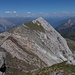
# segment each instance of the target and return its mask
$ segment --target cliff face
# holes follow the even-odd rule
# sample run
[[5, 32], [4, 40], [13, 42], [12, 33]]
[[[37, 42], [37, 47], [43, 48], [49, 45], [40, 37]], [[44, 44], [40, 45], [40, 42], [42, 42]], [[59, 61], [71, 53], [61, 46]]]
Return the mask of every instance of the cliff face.
[[6, 56], [5, 52], [0, 51], [0, 75], [5, 75], [6, 68], [6, 64], [5, 66], [6, 62]]
[[[10, 54], [11, 54], [11, 55], [13, 59], [15, 58], [25, 63], [24, 67], [23, 65], [22, 68], [21, 66], [18, 66], [19, 68], [21, 67], [22, 71], [24, 70], [22, 69], [25, 69], [24, 73], [25, 72], [28, 70], [32, 70], [43, 67], [50, 66], [54, 64], [59, 63], [65, 61], [67, 61], [73, 64], [75, 63], [74, 60], [73, 55], [68, 46], [67, 45], [67, 44], [64, 38], [49, 24], [42, 18], [41, 17], [37, 19], [27, 23], [25, 23], [15, 29], [12, 33], [6, 32], [2, 34], [0, 34], [0, 36], [4, 36], [4, 37], [1, 41], [1, 48], [5, 49], [6, 52]], [[29, 66], [31, 67], [28, 67]]]

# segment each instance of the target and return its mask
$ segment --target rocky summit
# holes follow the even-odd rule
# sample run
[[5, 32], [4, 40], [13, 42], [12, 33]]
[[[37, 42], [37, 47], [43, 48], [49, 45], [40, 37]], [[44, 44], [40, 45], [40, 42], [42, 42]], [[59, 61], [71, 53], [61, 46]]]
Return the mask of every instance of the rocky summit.
[[[69, 48], [66, 41], [52, 26], [45, 20], [41, 17], [40, 17], [35, 20], [31, 21], [27, 23], [22, 24], [22, 25], [15, 28], [12, 28], [7, 31], [9, 32], [5, 32], [1, 34], [0, 35], [0, 43], [1, 49], [5, 49], [4, 50], [7, 54], [7, 63], [8, 67], [13, 69], [18, 69], [23, 72], [34, 71], [38, 69], [39, 68], [47, 67], [52, 65], [55, 64], [65, 61], [66, 61], [71, 64], [75, 64], [74, 55]], [[9, 75], [13, 73], [8, 72], [9, 74]]]

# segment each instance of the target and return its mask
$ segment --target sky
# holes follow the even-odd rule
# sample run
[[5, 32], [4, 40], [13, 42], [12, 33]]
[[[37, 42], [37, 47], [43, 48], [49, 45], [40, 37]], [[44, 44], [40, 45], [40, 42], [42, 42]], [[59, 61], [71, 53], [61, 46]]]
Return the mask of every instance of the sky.
[[0, 0], [0, 16], [4, 15], [2, 14], [8, 14], [6, 15], [11, 14], [12, 14], [12, 13], [17, 15], [18, 13], [18, 15], [21, 14], [29, 14], [34, 13], [32, 14], [37, 13], [43, 14], [44, 12], [44, 14], [55, 13], [75, 13], [75, 0]]

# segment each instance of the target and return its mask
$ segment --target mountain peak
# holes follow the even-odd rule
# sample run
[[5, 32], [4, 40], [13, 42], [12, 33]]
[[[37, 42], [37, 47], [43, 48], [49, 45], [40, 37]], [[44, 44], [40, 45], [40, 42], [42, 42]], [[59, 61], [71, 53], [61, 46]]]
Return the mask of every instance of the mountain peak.
[[35, 20], [45, 20], [41, 17], [40, 17]]
[[32, 21], [34, 22], [34, 23], [43, 21], [44, 23], [45, 19], [41, 17], [38, 18]]
[[50, 29], [54, 28], [46, 21], [46, 20], [41, 17], [40, 17], [36, 19], [31, 22], [36, 23], [39, 25], [40, 23], [41, 25], [45, 30], [50, 31]]

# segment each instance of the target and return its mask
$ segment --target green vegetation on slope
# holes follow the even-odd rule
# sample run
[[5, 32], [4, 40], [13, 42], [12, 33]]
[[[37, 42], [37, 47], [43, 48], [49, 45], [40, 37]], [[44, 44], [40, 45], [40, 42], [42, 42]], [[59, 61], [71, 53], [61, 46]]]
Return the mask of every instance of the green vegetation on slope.
[[30, 29], [38, 31], [43, 32], [45, 31], [43, 27], [42, 28], [41, 23], [39, 26], [36, 22], [35, 24], [31, 21], [27, 23], [23, 23], [30, 28]]
[[62, 62], [64, 63], [59, 63], [54, 65], [50, 67], [48, 67], [41, 69], [34, 73], [32, 74], [35, 75], [49, 75], [54, 72], [56, 72], [58, 75], [58, 73], [62, 73], [62, 75], [66, 75], [70, 74], [75, 73], [75, 65], [70, 65], [65, 63], [67, 62]]
[[69, 32], [57, 31], [65, 38], [67, 38], [75, 41], [75, 31], [71, 32]]
[[17, 27], [18, 26], [14, 26], [10, 28], [6, 31], [10, 33], [14, 32]]
[[0, 36], [0, 39], [2, 39], [6, 36], [1, 35], [3, 36]]
[[[21, 73], [16, 70], [16, 73], [15, 71], [14, 75], [49, 75], [56, 72], [56, 74], [55, 75], [61, 74], [62, 75], [67, 75], [71, 74], [69, 75], [73, 74], [74, 75], [75, 73], [75, 65], [68, 64], [65, 62], [61, 62], [63, 63], [60, 63], [53, 65], [50, 67], [46, 67], [42, 69], [39, 69], [39, 70], [32, 73], [28, 72], [30, 73]], [[12, 75], [13, 75], [13, 74], [12, 74]]]
[[73, 41], [69, 39], [66, 38], [67, 43], [72, 52], [75, 51], [75, 41]]

